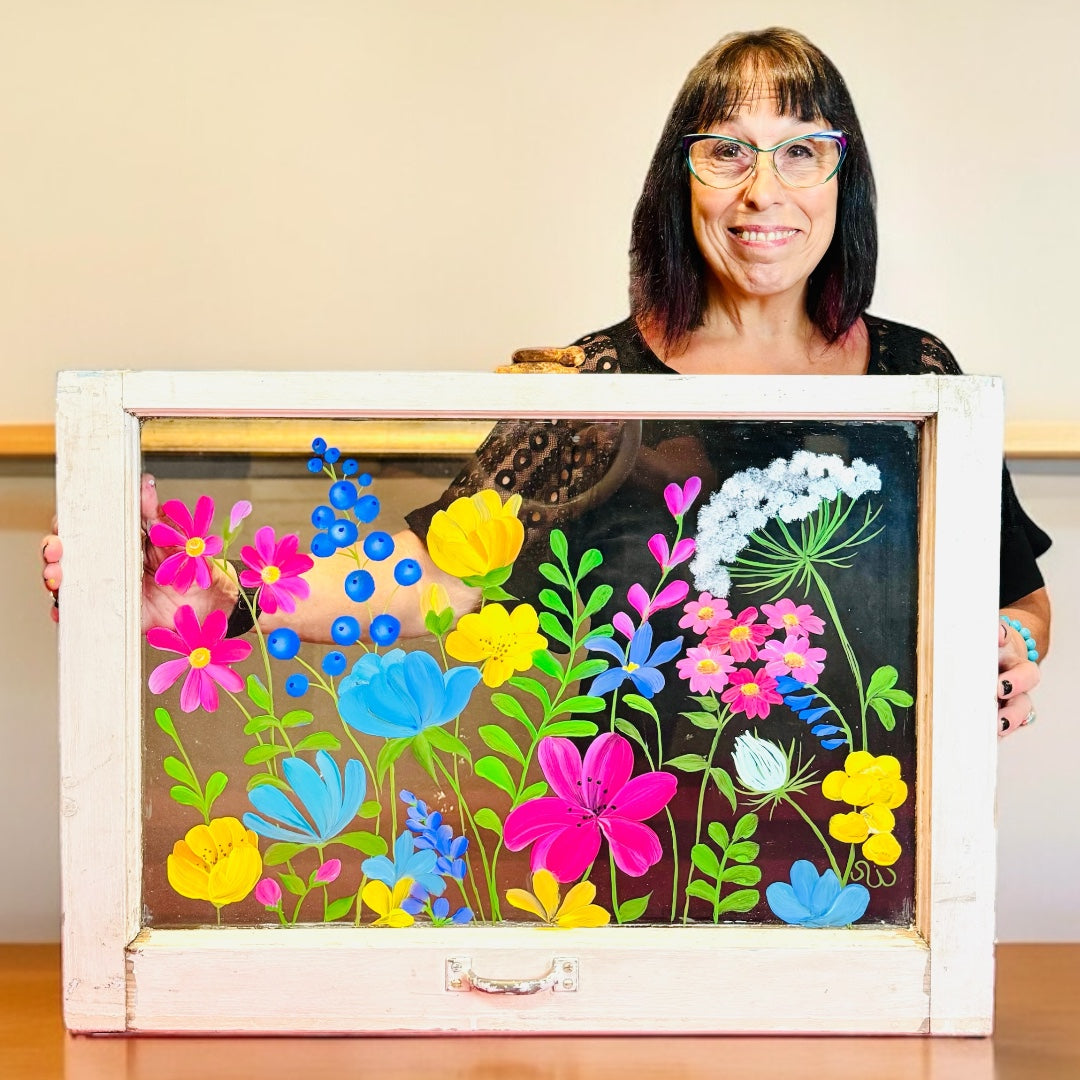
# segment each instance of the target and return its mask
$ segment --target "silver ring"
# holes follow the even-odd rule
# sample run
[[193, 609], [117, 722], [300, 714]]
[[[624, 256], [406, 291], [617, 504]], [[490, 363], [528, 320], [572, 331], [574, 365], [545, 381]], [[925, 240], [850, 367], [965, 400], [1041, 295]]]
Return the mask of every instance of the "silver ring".
[[1030, 709], [1021, 726], [1028, 726], [1034, 723], [1036, 719], [1036, 713], [1034, 709]]

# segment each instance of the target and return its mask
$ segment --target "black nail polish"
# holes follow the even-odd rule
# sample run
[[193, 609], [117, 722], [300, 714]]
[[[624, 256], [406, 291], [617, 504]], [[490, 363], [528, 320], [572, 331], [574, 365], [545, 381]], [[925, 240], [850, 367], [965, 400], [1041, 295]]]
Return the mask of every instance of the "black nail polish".
[[1006, 679], [1007, 680], [1002, 680], [1002, 686], [1003, 696], [1007, 696], [1011, 694], [1013, 690], [1012, 682]]
[[1007, 719], [1001, 719], [1001, 729], [1003, 732], [1009, 730], [1010, 726], [1010, 721]]

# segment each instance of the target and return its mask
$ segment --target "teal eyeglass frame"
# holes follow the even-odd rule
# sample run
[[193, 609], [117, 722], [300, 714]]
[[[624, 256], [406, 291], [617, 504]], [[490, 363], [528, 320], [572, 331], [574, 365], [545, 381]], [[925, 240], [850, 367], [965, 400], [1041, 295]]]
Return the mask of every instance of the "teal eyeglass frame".
[[[818, 139], [829, 138], [840, 145], [840, 155], [834, 168], [824, 179], [806, 187], [819, 186], [831, 180], [838, 172], [845, 158], [848, 142], [846, 136], [839, 130], [830, 130], [795, 136], [769, 148], [762, 148], [743, 140], [721, 134], [701, 133], [685, 135], [682, 139], [682, 146], [687, 165], [694, 177], [705, 186], [718, 190], [727, 190], [738, 186], [754, 175], [757, 169], [759, 156], [765, 154], [775, 155], [776, 151], [788, 145], [807, 139]], [[735, 182], [722, 188], [707, 182], [695, 171], [691, 158], [691, 145], [706, 140], [734, 143], [754, 151], [755, 156], [753, 166], [745, 175]], [[801, 189], [786, 180], [776, 167], [774, 155], [772, 161], [773, 170], [778, 179], [786, 186], [796, 190]]]

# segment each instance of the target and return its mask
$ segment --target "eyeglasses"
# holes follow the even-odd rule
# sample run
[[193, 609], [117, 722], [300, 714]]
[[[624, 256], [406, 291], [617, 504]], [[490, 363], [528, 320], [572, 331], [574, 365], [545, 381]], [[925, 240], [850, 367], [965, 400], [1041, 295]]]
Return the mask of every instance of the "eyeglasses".
[[807, 188], [823, 184], [836, 174], [846, 154], [847, 140], [840, 131], [824, 131], [794, 137], [769, 148], [762, 148], [729, 136], [714, 134], [691, 134], [683, 137], [682, 144], [690, 170], [699, 181], [709, 187], [722, 189], [738, 186], [757, 170], [759, 154], [771, 154], [774, 170], [781, 181], [792, 188]]

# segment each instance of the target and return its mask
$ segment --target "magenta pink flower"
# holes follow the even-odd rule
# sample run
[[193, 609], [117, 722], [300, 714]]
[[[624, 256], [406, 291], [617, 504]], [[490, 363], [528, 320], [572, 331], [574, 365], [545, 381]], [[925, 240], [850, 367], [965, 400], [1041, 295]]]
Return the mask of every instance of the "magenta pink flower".
[[550, 736], [541, 739], [536, 756], [554, 795], [527, 801], [510, 812], [504, 824], [504, 840], [508, 849], [517, 851], [532, 843], [531, 869], [547, 868], [559, 882], [576, 881], [597, 856], [603, 836], [607, 839], [615, 864], [629, 876], [641, 876], [661, 858], [662, 850], [656, 832], [642, 822], [660, 812], [673, 797], [678, 783], [674, 774], [652, 771], [631, 779], [634, 755], [628, 739], [607, 731], [593, 740], [583, 759], [571, 739]]
[[768, 625], [755, 623], [759, 611], [754, 607], [747, 607], [735, 619], [729, 618], [721, 619], [708, 630], [703, 642], [704, 646], [717, 647], [730, 652], [736, 661], [741, 662], [758, 659], [759, 646], [772, 634]]
[[664, 496], [667, 507], [672, 516], [678, 519], [685, 515], [701, 490], [701, 479], [696, 476], [690, 476], [682, 487], [674, 483], [667, 485], [664, 491]]
[[329, 884], [336, 880], [341, 871], [341, 861], [338, 859], [330, 859], [323, 863], [316, 871], [314, 880], [316, 884]]
[[646, 621], [657, 611], [675, 606], [684, 600], [689, 590], [689, 584], [684, 580], [678, 579], [665, 586], [655, 598], [650, 599], [649, 594], [641, 584], [633, 584], [628, 591], [627, 598], [630, 603], [638, 613], [642, 621]]
[[308, 598], [310, 587], [300, 575], [311, 569], [315, 563], [310, 556], [297, 554], [299, 539], [296, 534], [288, 534], [276, 541], [273, 527], [263, 526], [254, 534], [255, 547], [245, 546], [241, 549], [241, 556], [249, 569], [241, 571], [239, 578], [242, 585], [249, 588], [259, 587], [259, 606], [270, 615], [280, 609], [288, 613], [295, 611], [296, 600]]
[[752, 672], [747, 669], [740, 669], [732, 673], [730, 680], [733, 685], [721, 695], [721, 700], [731, 705], [732, 713], [744, 712], [749, 719], [757, 717], [764, 718], [768, 716], [772, 705], [781, 703], [783, 699], [776, 689], [778, 683], [763, 667], [756, 672]]
[[252, 512], [253, 508], [251, 502], [247, 500], [238, 500], [230, 510], [229, 529], [230, 533], [235, 533], [238, 529], [243, 520], [247, 518]]
[[686, 614], [679, 621], [679, 628], [691, 628], [693, 633], [700, 635], [705, 633], [724, 619], [731, 619], [731, 613], [725, 598], [714, 598], [708, 591], [700, 594], [697, 600], [688, 602], [683, 609]]
[[255, 887], [254, 894], [256, 901], [265, 907], [270, 908], [276, 908], [282, 899], [282, 891], [277, 881], [270, 878], [264, 878]]
[[814, 615], [812, 607], [807, 604], [797, 606], [791, 599], [785, 598], [774, 604], [762, 604], [762, 612], [766, 615], [769, 626], [783, 630], [788, 634], [800, 634], [805, 636], [810, 633], [821, 634], [824, 629], [823, 619]]
[[193, 515], [180, 500], [167, 500], [160, 508], [169, 521], [158, 521], [151, 525], [148, 535], [151, 543], [162, 548], [177, 547], [181, 549], [168, 556], [157, 569], [154, 580], [159, 585], [172, 585], [179, 593], [185, 593], [193, 582], [203, 589], [210, 587], [211, 576], [208, 560], [222, 551], [223, 543], [221, 537], [208, 534], [214, 513], [214, 501], [207, 496], [199, 496]]
[[243, 689], [243, 678], [228, 665], [247, 659], [251, 651], [250, 643], [237, 639], [226, 639], [227, 617], [221, 610], [211, 611], [201, 625], [192, 607], [183, 604], [174, 616], [174, 631], [164, 627], [154, 627], [147, 631], [146, 637], [149, 644], [158, 649], [181, 654], [182, 658], [163, 662], [151, 672], [148, 681], [150, 692], [161, 694], [186, 673], [185, 681], [181, 690], [180, 705], [183, 712], [192, 712], [200, 706], [208, 712], [216, 711], [219, 701], [217, 686], [236, 694]]
[[807, 637], [789, 635], [782, 643], [776, 639], [768, 641], [760, 651], [759, 656], [767, 661], [765, 669], [768, 674], [775, 677], [789, 674], [794, 679], [806, 685], [815, 684], [823, 669], [826, 652], [824, 648], [811, 647]]
[[676, 665], [680, 677], [689, 681], [689, 688], [692, 693], [701, 694], [722, 690], [729, 683], [729, 674], [735, 666], [734, 658], [717, 648], [695, 647], [687, 650], [686, 657], [678, 661]]
[[657, 533], [652, 536], [648, 543], [648, 548], [662, 569], [667, 570], [684, 562], [692, 556], [696, 550], [696, 541], [692, 538], [683, 538], [676, 543], [674, 549], [669, 549], [668, 541], [663, 534]]

